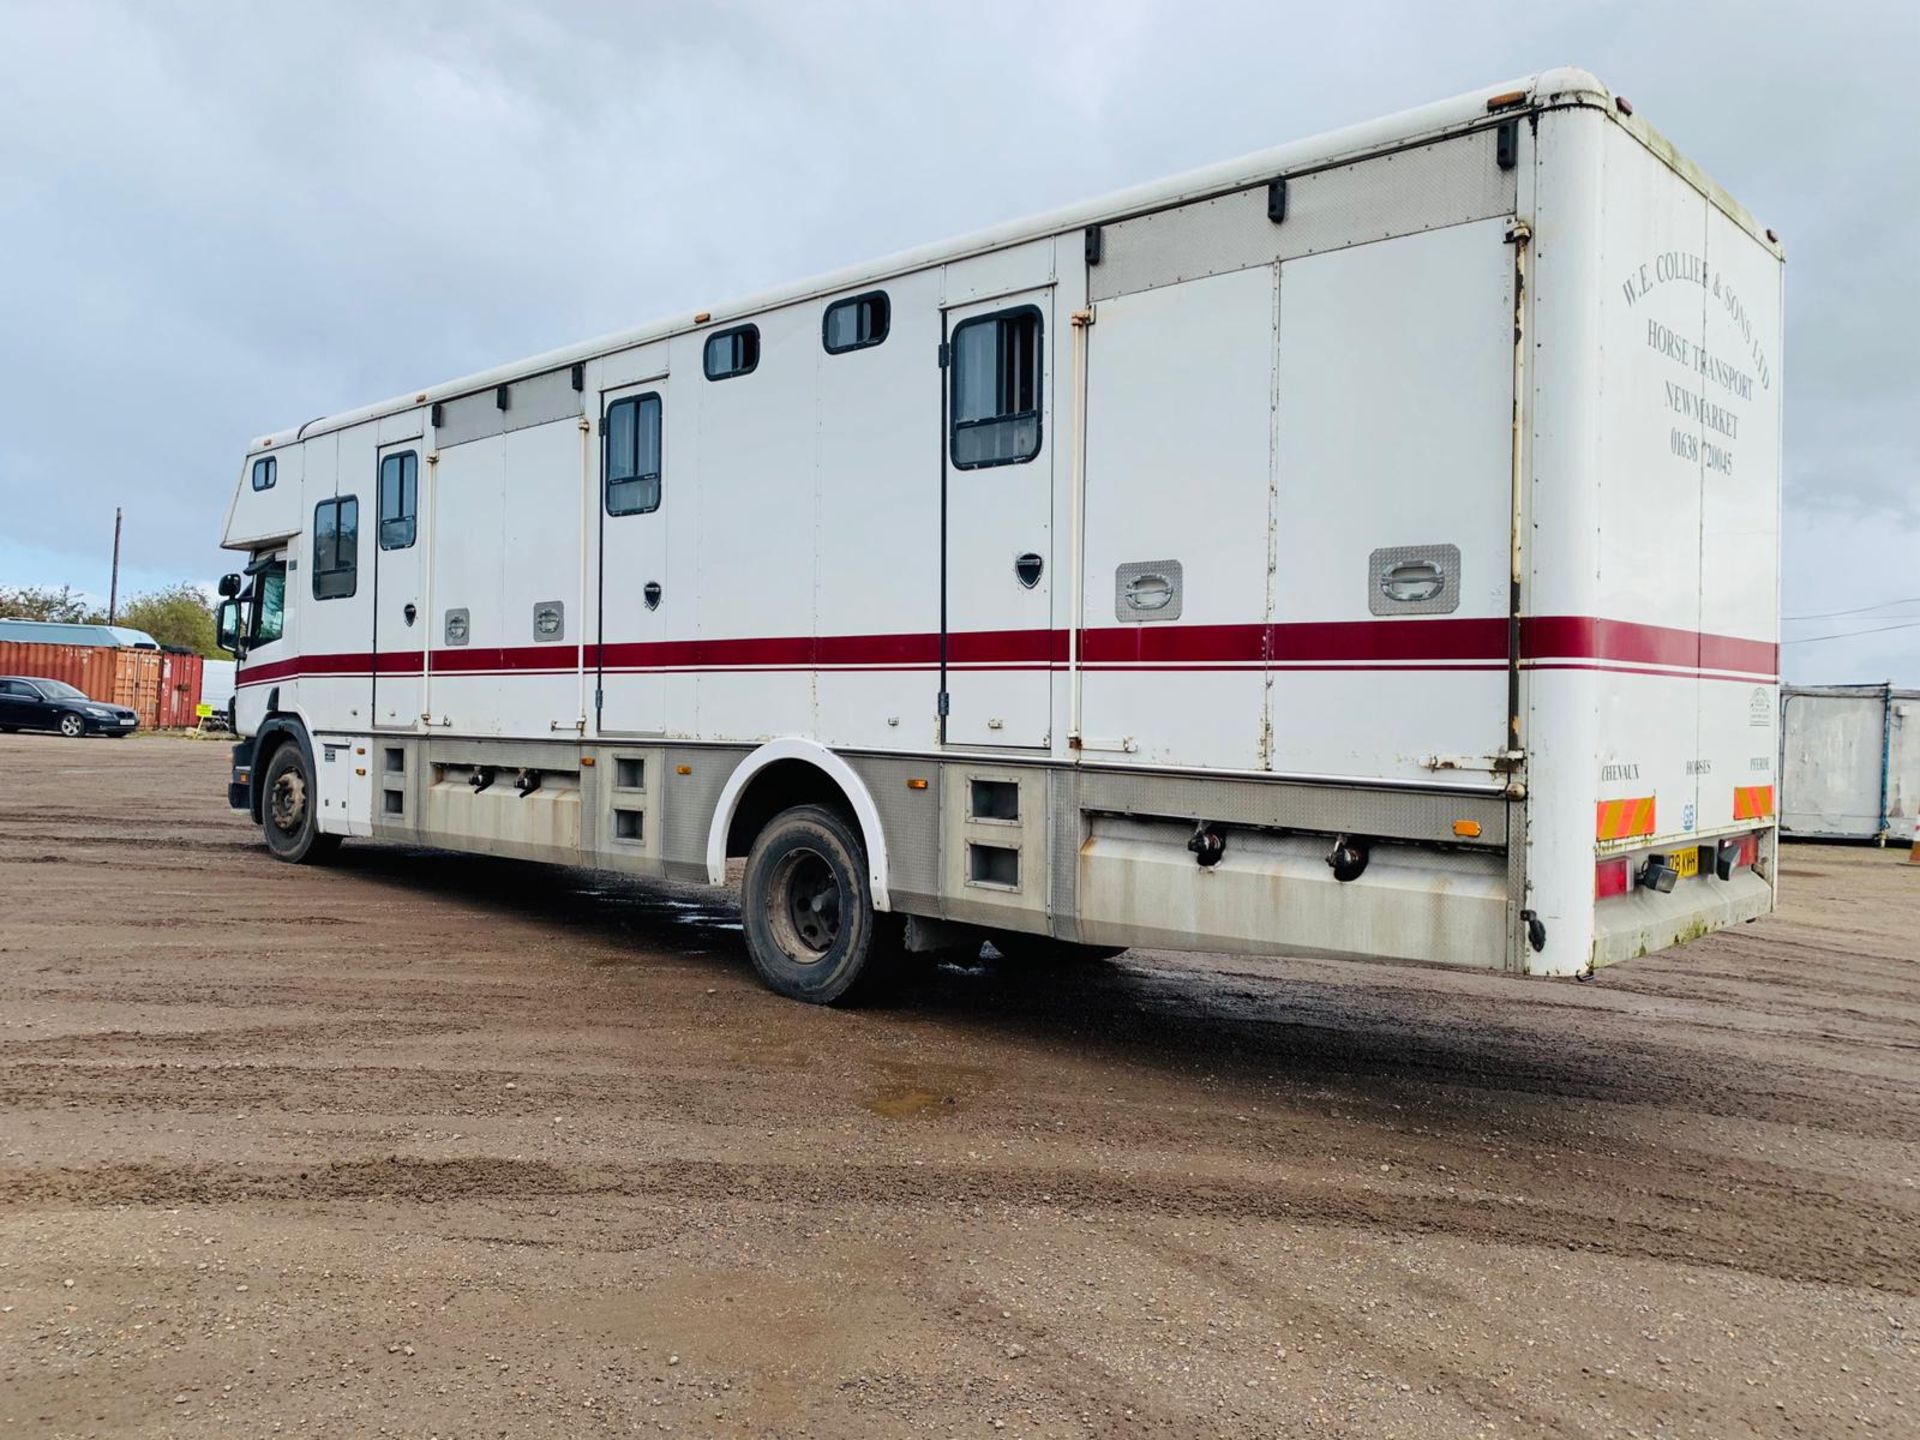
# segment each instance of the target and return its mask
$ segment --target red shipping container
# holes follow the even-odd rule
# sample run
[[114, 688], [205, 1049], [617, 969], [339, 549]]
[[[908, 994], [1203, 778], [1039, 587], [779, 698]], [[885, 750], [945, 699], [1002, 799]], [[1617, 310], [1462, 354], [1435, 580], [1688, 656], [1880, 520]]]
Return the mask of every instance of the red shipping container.
[[202, 657], [135, 648], [0, 641], [0, 674], [61, 680], [78, 688], [94, 700], [121, 705], [134, 710], [144, 728], [189, 728], [196, 724], [203, 665]]

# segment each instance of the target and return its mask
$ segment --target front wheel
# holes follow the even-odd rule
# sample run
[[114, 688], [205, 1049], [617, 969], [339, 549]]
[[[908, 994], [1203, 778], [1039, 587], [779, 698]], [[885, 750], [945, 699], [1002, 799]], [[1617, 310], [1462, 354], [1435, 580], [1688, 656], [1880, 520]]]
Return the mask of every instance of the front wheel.
[[262, 813], [263, 834], [267, 847], [280, 860], [297, 864], [324, 860], [338, 848], [339, 837], [319, 832], [317, 822], [317, 797], [314, 782], [300, 745], [289, 741], [274, 752], [265, 774]]
[[84, 719], [76, 714], [69, 713], [61, 716], [57, 727], [60, 734], [67, 738], [74, 739], [83, 738], [86, 732], [86, 725]]
[[798, 806], [778, 814], [757, 836], [746, 863], [742, 887], [742, 918], [748, 949], [758, 972], [768, 986], [784, 996], [816, 1004], [842, 1003], [872, 993], [890, 965], [892, 925], [874, 910], [865, 852], [858, 833], [843, 816], [819, 806]]

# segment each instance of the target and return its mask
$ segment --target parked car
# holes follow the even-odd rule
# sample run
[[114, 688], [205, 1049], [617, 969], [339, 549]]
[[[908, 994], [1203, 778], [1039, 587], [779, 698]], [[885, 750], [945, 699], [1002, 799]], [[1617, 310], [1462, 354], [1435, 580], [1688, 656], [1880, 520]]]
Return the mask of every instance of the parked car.
[[138, 715], [126, 707], [94, 701], [76, 687], [52, 678], [11, 676], [0, 678], [0, 733], [21, 730], [49, 730], [74, 739], [96, 733], [122, 738], [138, 728]]

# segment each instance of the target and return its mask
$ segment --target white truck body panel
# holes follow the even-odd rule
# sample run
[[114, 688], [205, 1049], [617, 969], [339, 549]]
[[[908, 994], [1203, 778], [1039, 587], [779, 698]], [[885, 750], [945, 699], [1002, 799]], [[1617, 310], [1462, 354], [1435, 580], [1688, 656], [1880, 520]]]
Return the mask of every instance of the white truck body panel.
[[[258, 440], [283, 468], [275, 489], [237, 488], [224, 543], [287, 564], [287, 637], [255, 646], [240, 666], [238, 720], [244, 734], [285, 719], [364, 754], [365, 787], [323, 783], [326, 828], [540, 858], [712, 876], [764, 776], [825, 776], [858, 815], [885, 903], [926, 917], [1083, 939], [1349, 954], [1569, 975], [1770, 909], [1778, 618], [1781, 254], [1771, 236], [1584, 72], [1560, 70], [753, 299], [564, 350]], [[320, 598], [315, 507], [351, 495], [360, 507], [354, 592]], [[380, 544], [384, 463], [418, 468], [411, 544]], [[830, 306], [880, 292], [888, 315], [878, 342], [829, 349]], [[637, 489], [609, 437], [651, 406], [660, 426]], [[708, 342], [750, 325], [754, 363], [714, 379]], [[468, 783], [502, 765], [549, 777], [526, 798]], [[1319, 862], [1342, 835], [1373, 849], [1357, 879]], [[1219, 866], [1197, 865], [1186, 841], [1209, 826], [1230, 838]], [[1696, 850], [1669, 892], [1639, 882]], [[1614, 856], [1633, 866], [1627, 894], [1605, 891]], [[1749, 847], [1713, 874], [1721, 842]]]

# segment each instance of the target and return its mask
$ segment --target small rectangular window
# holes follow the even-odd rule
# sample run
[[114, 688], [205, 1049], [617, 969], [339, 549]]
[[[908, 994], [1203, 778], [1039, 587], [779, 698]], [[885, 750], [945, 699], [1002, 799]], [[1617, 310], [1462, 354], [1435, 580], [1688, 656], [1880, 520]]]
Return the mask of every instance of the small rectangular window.
[[251, 483], [253, 491], [261, 491], [273, 488], [277, 479], [277, 459], [273, 457], [262, 457], [253, 462], [251, 474]]
[[407, 451], [386, 456], [381, 460], [379, 472], [379, 520], [378, 543], [382, 550], [393, 550], [411, 547], [415, 543], [417, 524], [417, 489], [418, 461], [416, 451]]
[[956, 468], [969, 469], [1030, 461], [1038, 454], [1041, 441], [1042, 359], [1042, 326], [1040, 312], [1032, 306], [964, 321], [954, 330], [951, 345], [951, 454]]
[[655, 512], [662, 502], [662, 403], [659, 394], [623, 397], [607, 407], [603, 424], [603, 460], [606, 514], [613, 516]]
[[755, 325], [745, 325], [713, 333], [706, 341], [704, 352], [704, 369], [707, 380], [720, 380], [750, 373], [757, 367], [759, 356], [759, 333]]
[[823, 321], [823, 344], [828, 353], [837, 354], [881, 344], [887, 337], [890, 326], [890, 302], [885, 292], [875, 291], [833, 303], [827, 308]]
[[315, 508], [312, 586], [315, 600], [352, 597], [357, 589], [357, 497], [349, 496], [320, 502]]

